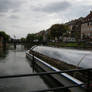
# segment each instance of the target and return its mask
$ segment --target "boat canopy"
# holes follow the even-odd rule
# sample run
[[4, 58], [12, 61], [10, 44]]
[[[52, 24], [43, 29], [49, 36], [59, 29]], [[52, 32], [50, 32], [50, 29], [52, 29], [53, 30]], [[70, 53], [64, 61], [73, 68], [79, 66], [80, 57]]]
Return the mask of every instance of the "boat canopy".
[[58, 48], [52, 47], [42, 46], [38, 46], [33, 49], [33, 50], [42, 54], [50, 57], [64, 62], [68, 64], [75, 65], [76, 67], [87, 68], [92, 68], [92, 52], [90, 51], [79, 50], [71, 49]]

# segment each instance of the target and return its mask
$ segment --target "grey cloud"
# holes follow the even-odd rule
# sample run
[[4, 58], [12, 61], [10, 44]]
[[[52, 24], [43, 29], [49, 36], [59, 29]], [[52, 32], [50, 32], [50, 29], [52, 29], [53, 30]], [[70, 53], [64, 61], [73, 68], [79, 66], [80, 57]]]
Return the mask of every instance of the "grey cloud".
[[6, 15], [1, 13], [0, 16], [0, 17], [4, 17]]
[[37, 11], [41, 11], [51, 13], [55, 12], [59, 12], [63, 11], [67, 9], [71, 6], [71, 3], [67, 2], [68, 1], [64, 1], [62, 2], [56, 2], [49, 4], [44, 7], [34, 7], [34, 10]]
[[17, 8], [18, 9], [13, 9], [12, 12], [13, 13], [19, 12], [21, 10]]
[[0, 12], [6, 12], [11, 9], [11, 10], [14, 9], [18, 8], [22, 3], [20, 0], [0, 0]]
[[[67, 19], [69, 17], [73, 18], [77, 17], [76, 18], [88, 16], [86, 15], [89, 14], [90, 10], [92, 10], [92, 5], [76, 5], [72, 7], [71, 10], [72, 11], [69, 11], [66, 15]], [[74, 10], [73, 11], [73, 9], [74, 9]]]
[[17, 28], [24, 29], [24, 26], [21, 26], [16, 24], [14, 25], [13, 23], [12, 28]]
[[[77, 11], [79, 16], [83, 16], [83, 17], [87, 16], [87, 15], [92, 9], [92, 5], [83, 5], [82, 7], [81, 5]], [[74, 10], [74, 12], [75, 12], [75, 11]]]
[[8, 17], [11, 19], [18, 19], [20, 18], [16, 15], [12, 15]]

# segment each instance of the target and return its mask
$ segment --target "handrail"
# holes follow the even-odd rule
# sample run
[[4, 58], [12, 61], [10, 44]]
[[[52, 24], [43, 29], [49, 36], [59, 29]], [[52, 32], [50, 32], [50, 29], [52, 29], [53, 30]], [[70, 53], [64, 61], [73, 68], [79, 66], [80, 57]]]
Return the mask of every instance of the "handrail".
[[11, 78], [23, 77], [36, 76], [40, 76], [44, 75], [55, 74], [66, 73], [80, 71], [88, 71], [92, 70], [92, 68], [88, 68], [90, 69], [78, 69], [66, 70], [54, 72], [55, 71], [51, 72], [47, 72], [35, 73], [27, 74], [23, 74], [11, 75], [4, 76], [0, 76], [0, 79]]
[[77, 69], [67, 70], [55, 72], [44, 72], [38, 73], [28, 74], [24, 74], [10, 75], [4, 76], [0, 76], [0, 79], [13, 78], [26, 77], [37, 76], [41, 76], [45, 75], [54, 74], [66, 73], [80, 71], [80, 72], [84, 71], [88, 72], [88, 81], [86, 85], [85, 83], [78, 85], [73, 85], [65, 87], [60, 87], [47, 89], [42, 90], [30, 91], [31, 92], [42, 92], [55, 91], [61, 89], [65, 89], [70, 88], [77, 87], [81, 86], [79, 87], [84, 86], [88, 87], [87, 88], [87, 92], [91, 92], [90, 89], [90, 72], [92, 69], [92, 68], [88, 69]]
[[78, 85], [74, 85], [63, 87], [59, 87], [47, 89], [39, 90], [29, 91], [32, 92], [46, 92], [51, 91], [55, 91], [63, 89], [66, 89], [76, 87], [85, 86], [87, 84], [82, 84]]
[[[45, 72], [37, 73], [33, 73], [35, 74], [30, 76], [38, 76], [39, 74], [39, 76], [53, 74], [62, 74], [72, 72], [79, 72], [77, 71], [82, 72], [83, 71], [87, 72], [87, 77], [88, 75], [87, 79], [87, 83], [86, 84], [84, 83], [79, 84], [75, 85], [71, 85], [66, 87], [67, 86], [63, 87], [52, 88], [48, 89], [40, 90], [29, 91], [32, 92], [42, 92], [55, 91], [62, 89], [64, 89], [76, 87], [86, 87], [87, 91], [87, 92], [91, 92], [90, 87], [90, 78], [91, 80], [90, 75], [91, 75], [90, 72], [92, 69], [92, 68], [88, 68], [90, 69], [76, 69], [68, 70], [58, 71], [54, 72], [56, 71], [52, 72]], [[32, 54], [33, 58], [33, 61], [35, 64], [34, 59], [34, 51], [32, 51], [33, 53], [32, 52], [33, 56]], [[34, 65], [34, 64], [33, 63], [33, 65]], [[34, 70], [34, 69], [33, 68], [33, 70]]]

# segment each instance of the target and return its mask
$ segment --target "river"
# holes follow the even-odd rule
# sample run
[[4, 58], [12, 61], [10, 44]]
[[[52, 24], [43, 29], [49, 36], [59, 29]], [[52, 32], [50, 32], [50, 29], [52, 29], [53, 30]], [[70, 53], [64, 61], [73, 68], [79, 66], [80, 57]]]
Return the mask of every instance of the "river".
[[[24, 74], [33, 73], [32, 68], [30, 66], [28, 59], [26, 59], [25, 55], [25, 51], [23, 46], [22, 45], [18, 45], [15, 51], [12, 46], [11, 46], [10, 50], [4, 51], [1, 49], [0, 52], [0, 76], [7, 75], [22, 74]], [[39, 76], [37, 76], [33, 77], [20, 78], [6, 79], [0, 79], [0, 92], [30, 92], [31, 90], [35, 90], [48, 88], [48, 87], [44, 82]]]

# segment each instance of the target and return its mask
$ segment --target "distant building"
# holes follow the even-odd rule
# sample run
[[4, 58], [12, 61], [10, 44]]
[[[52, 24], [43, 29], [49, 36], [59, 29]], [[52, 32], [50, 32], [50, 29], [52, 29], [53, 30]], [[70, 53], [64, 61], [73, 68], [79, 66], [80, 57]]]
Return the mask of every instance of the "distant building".
[[81, 18], [77, 19], [71, 21], [66, 23], [66, 25], [68, 25], [70, 29], [70, 37], [68, 38], [69, 40], [71, 36], [71, 40], [75, 38], [78, 40], [82, 39], [81, 38], [81, 26], [84, 19], [82, 16]]
[[73, 26], [77, 24], [76, 23], [77, 19], [70, 21], [64, 24], [68, 25], [68, 26], [70, 29], [71, 32], [73, 30]]
[[47, 34], [48, 32], [44, 30], [41, 31], [37, 33], [36, 32], [36, 36], [42, 36], [42, 39], [44, 42], [47, 41]]
[[72, 37], [64, 37], [63, 40], [63, 42], [76, 42], [76, 39]]
[[90, 14], [85, 17], [83, 22], [81, 26], [81, 39], [85, 39], [84, 38], [88, 39], [92, 39], [92, 11], [90, 11]]
[[41, 31], [37, 33], [36, 32], [36, 36], [43, 36], [45, 32], [43, 29], [42, 31]]
[[78, 35], [78, 39], [85, 40], [83, 39], [87, 39], [92, 40], [92, 11], [90, 11], [90, 15], [89, 13], [86, 17], [82, 18], [83, 17], [80, 18], [66, 23], [66, 25], [68, 25], [71, 31], [70, 30], [71, 34], [71, 37], [73, 37], [73, 33], [74, 34]]

